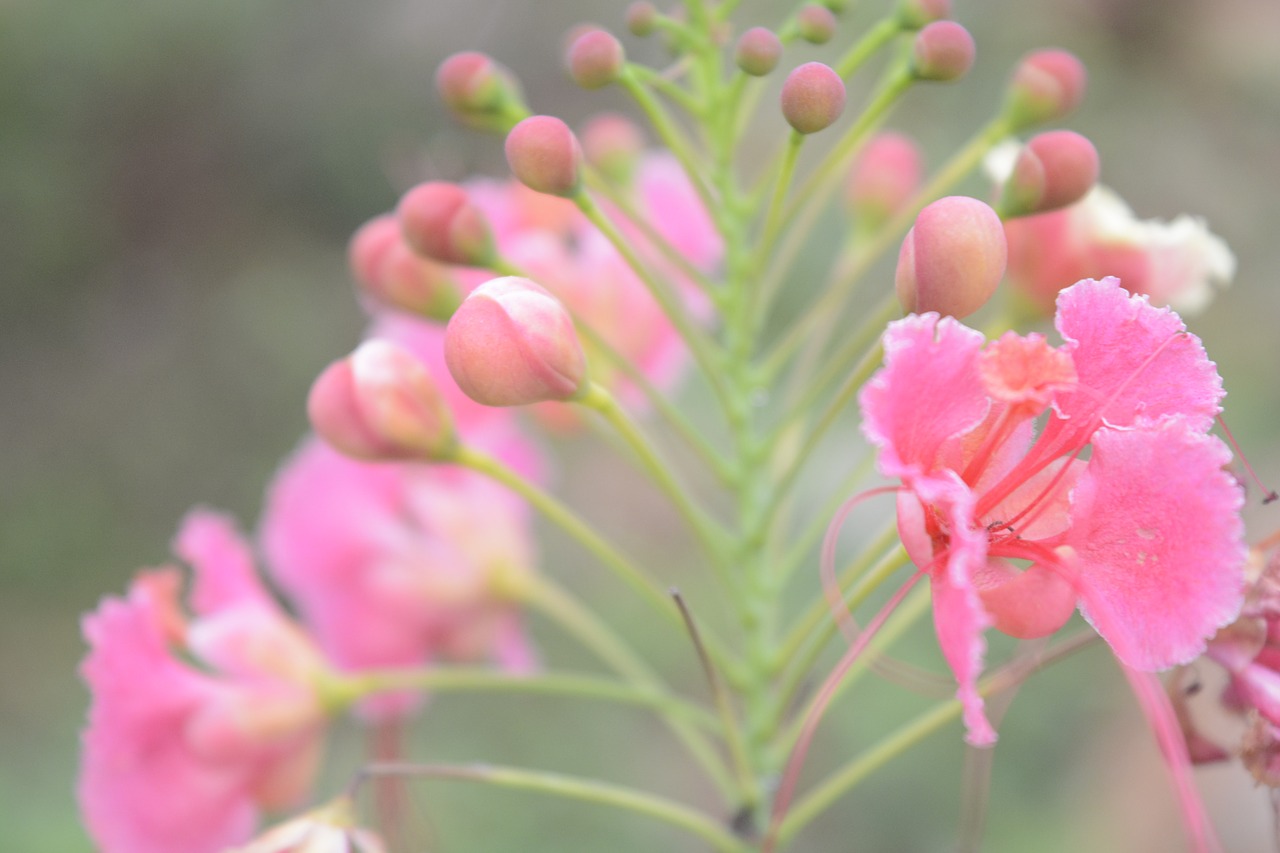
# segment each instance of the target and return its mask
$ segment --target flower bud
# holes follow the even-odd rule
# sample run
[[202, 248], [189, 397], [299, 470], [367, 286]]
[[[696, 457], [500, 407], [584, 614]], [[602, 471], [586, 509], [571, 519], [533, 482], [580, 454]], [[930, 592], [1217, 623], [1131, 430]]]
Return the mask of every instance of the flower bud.
[[782, 53], [783, 47], [779, 37], [772, 31], [764, 27], [753, 27], [742, 34], [737, 43], [734, 54], [735, 62], [742, 71], [751, 76], [764, 76], [770, 73], [777, 65]]
[[822, 130], [834, 123], [843, 111], [845, 103], [845, 86], [839, 75], [827, 65], [819, 62], [809, 62], [794, 69], [788, 76], [782, 87], [781, 104], [784, 116], [793, 129], [799, 134], [811, 134]]
[[366, 222], [353, 236], [348, 249], [349, 263], [359, 291], [383, 305], [440, 320], [448, 319], [460, 300], [457, 286], [444, 267], [413, 252], [404, 241], [398, 219], [392, 215], [383, 215]]
[[874, 136], [866, 145], [850, 173], [846, 188], [846, 199], [859, 228], [874, 227], [886, 221], [902, 209], [919, 189], [923, 171], [922, 158], [919, 147], [911, 137], [899, 133], [885, 132]]
[[363, 224], [353, 235], [348, 245], [348, 263], [353, 277], [362, 290], [373, 290], [377, 288], [379, 272], [391, 248], [402, 241], [399, 222], [394, 215], [385, 214], [376, 217]]
[[972, 68], [975, 56], [975, 46], [973, 38], [965, 27], [953, 21], [939, 21], [929, 24], [919, 31], [914, 41], [912, 70], [917, 79], [938, 82], [951, 82], [963, 76]]
[[834, 35], [837, 24], [836, 18], [832, 11], [824, 6], [813, 4], [809, 4], [800, 9], [796, 16], [797, 31], [800, 37], [811, 44], [819, 45], [827, 43]]
[[625, 56], [622, 45], [613, 35], [602, 29], [590, 28], [573, 39], [566, 54], [566, 64], [571, 78], [581, 87], [587, 89], [597, 89], [617, 81], [624, 66]]
[[329, 365], [314, 382], [307, 401], [308, 414], [317, 435], [343, 454], [364, 460], [384, 460], [446, 457], [457, 442], [452, 419], [440, 391], [421, 362], [400, 346], [376, 338], [360, 345], [352, 354]]
[[932, 22], [950, 17], [951, 11], [951, 0], [901, 0], [897, 12], [899, 24], [903, 29], [910, 30], [919, 29]]
[[902, 244], [895, 279], [897, 293], [904, 310], [917, 313], [931, 311], [962, 318], [976, 311], [990, 298], [1002, 279], [1007, 261], [1007, 248], [1003, 226], [996, 212], [982, 202], [969, 197], [953, 196], [935, 201], [922, 210]]
[[1079, 59], [1067, 51], [1051, 49], [1034, 52], [1024, 57], [1014, 71], [1006, 97], [1005, 111], [1015, 131], [1039, 124], [1057, 120], [1071, 113], [1083, 99], [1086, 86], [1086, 71]]
[[535, 191], [566, 197], [574, 195], [580, 187], [582, 151], [573, 131], [559, 118], [539, 115], [527, 118], [515, 126], [508, 135], [505, 144], [506, 158], [513, 173], [519, 181]]
[[494, 259], [495, 250], [490, 226], [483, 213], [471, 202], [465, 189], [456, 184], [445, 182], [427, 182], [414, 187], [404, 194], [396, 210], [405, 240], [414, 250], [425, 256], [444, 263], [487, 267]]
[[586, 360], [569, 313], [553, 295], [533, 282], [516, 276], [490, 280], [471, 293], [455, 313], [446, 330], [445, 357], [450, 371], [460, 388], [475, 401], [490, 406], [516, 406], [551, 400], [570, 400], [583, 394], [588, 387]]
[[1031, 139], [1018, 154], [1012, 173], [1004, 186], [999, 207], [1001, 214], [1006, 218], [1050, 211], [1070, 205], [1081, 199], [1096, 183], [1099, 171], [1099, 161], [1096, 149], [1088, 139], [1072, 131], [1060, 130], [1041, 134]]
[[625, 13], [625, 20], [628, 30], [634, 35], [641, 37], [649, 35], [656, 29], [659, 13], [653, 3], [640, 1], [630, 4]]
[[637, 165], [644, 147], [644, 137], [639, 127], [627, 117], [616, 113], [605, 113], [592, 118], [583, 129], [582, 144], [586, 161], [610, 179], [619, 184], [629, 183]]
[[441, 64], [436, 75], [436, 87], [442, 99], [458, 119], [469, 126], [481, 129], [506, 129], [528, 111], [523, 102], [519, 85], [512, 72], [483, 53], [467, 51], [452, 55]]

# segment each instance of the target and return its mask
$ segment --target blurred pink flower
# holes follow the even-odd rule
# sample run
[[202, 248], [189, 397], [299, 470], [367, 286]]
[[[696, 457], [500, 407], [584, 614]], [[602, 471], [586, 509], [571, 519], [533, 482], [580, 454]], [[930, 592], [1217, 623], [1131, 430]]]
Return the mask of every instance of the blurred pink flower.
[[[885, 366], [861, 392], [865, 433], [880, 450], [879, 469], [904, 484], [898, 499], [898, 529], [909, 554], [931, 580], [935, 626], [943, 652], [957, 679], [970, 742], [984, 744], [995, 740], [975, 687], [986, 650], [981, 632], [989, 625], [1021, 637], [1045, 636], [1063, 625], [1076, 605], [1127, 666], [1148, 672], [1185, 662], [1203, 651], [1207, 637], [1236, 616], [1240, 606], [1244, 550], [1239, 512], [1242, 491], [1222, 467], [1231, 457], [1224, 444], [1207, 433], [1219, 409], [1222, 381], [1200, 345], [1171, 310], [1155, 308], [1110, 280], [1079, 282], [1059, 294], [1056, 325], [1066, 345], [1051, 348], [1042, 337], [1008, 334], [984, 348], [983, 335], [937, 314], [913, 315], [890, 325], [884, 339]], [[1034, 436], [1035, 420], [1043, 415], [1044, 427]]]
[[[423, 666], [439, 658], [468, 661], [490, 655], [507, 668], [519, 671], [532, 667], [534, 658], [522, 631], [517, 599], [532, 570], [533, 554], [527, 506], [504, 487], [466, 469], [446, 465], [370, 464], [347, 459], [315, 439], [307, 441], [282, 468], [269, 490], [260, 534], [272, 571], [336, 665], [346, 671]], [[415, 694], [399, 693], [374, 696], [361, 706], [374, 719], [406, 713], [416, 705]]]
[[92, 695], [77, 792], [91, 836], [107, 853], [212, 853], [250, 837], [260, 810], [292, 805], [306, 792], [320, 757], [325, 712], [315, 687], [327, 669], [313, 643], [282, 613], [256, 577], [249, 549], [226, 517], [198, 509], [185, 519], [174, 548], [196, 572], [190, 601], [196, 618], [186, 621], [178, 605], [181, 578], [175, 568], [143, 572], [123, 599], [107, 599], [83, 621], [90, 652], [81, 669]]

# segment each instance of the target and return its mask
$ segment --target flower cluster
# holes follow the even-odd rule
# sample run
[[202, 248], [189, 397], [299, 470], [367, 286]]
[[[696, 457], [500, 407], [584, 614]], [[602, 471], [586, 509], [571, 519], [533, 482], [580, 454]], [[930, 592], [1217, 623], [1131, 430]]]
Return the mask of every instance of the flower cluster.
[[[1150, 675], [1206, 655], [1229, 672], [1228, 706], [1257, 714], [1247, 762], [1268, 785], [1280, 781], [1280, 654], [1274, 554], [1246, 595], [1242, 495], [1227, 445], [1212, 434], [1225, 392], [1217, 368], [1171, 306], [1199, 304], [1234, 272], [1231, 252], [1196, 219], [1141, 223], [1098, 181], [1100, 156], [1088, 138], [1062, 129], [1021, 137], [1069, 115], [1085, 95], [1085, 67], [1065, 50], [1035, 50], [1014, 67], [995, 117], [932, 174], [914, 139], [879, 127], [911, 88], [960, 80], [978, 60], [973, 39], [942, 0], [898, 0], [835, 61], [790, 61], [793, 43], [839, 44], [845, 2], [806, 4], [776, 27], [731, 32], [732, 2], [689, 1], [679, 15], [636, 2], [625, 16], [633, 36], [663, 35], [677, 61], [662, 72], [632, 62], [613, 33], [583, 26], [566, 43], [565, 68], [581, 88], [619, 87], [634, 99], [660, 145], [620, 114], [599, 115], [581, 129], [528, 109], [515, 74], [479, 52], [455, 54], [436, 79], [443, 102], [468, 128], [499, 135], [512, 177], [421, 181], [353, 235], [348, 260], [368, 322], [363, 342], [320, 372], [305, 403], [313, 428], [270, 482], [257, 532], [267, 589], [248, 544], [224, 516], [197, 509], [184, 521], [173, 549], [194, 571], [189, 617], [179, 605], [180, 570], [150, 570], [84, 620], [91, 699], [79, 791], [89, 831], [107, 853], [322, 850], [381, 851], [380, 837], [357, 827], [353, 795], [366, 777], [408, 775], [479, 782], [625, 807], [688, 831], [727, 853], [779, 850], [831, 803], [949, 714], [962, 718], [969, 744], [989, 748], [997, 738], [983, 700], [1078, 646], [1079, 638], [988, 662], [988, 628], [1025, 640], [1055, 636], [1078, 610], [1126, 670], [1164, 748], [1196, 849], [1212, 850], [1172, 714], [1186, 725], [1191, 759], [1216, 757]], [[730, 822], [654, 791], [497, 764], [421, 763], [376, 750], [345, 795], [253, 838], [262, 813], [295, 808], [309, 795], [332, 718], [354, 708], [358, 723], [386, 733], [414, 720], [426, 694], [465, 689], [543, 692], [641, 706], [657, 714], [711, 783]], [[936, 636], [957, 694], [791, 804], [817, 724], [882, 627], [909, 627], [906, 592], [927, 577]], [[722, 596], [717, 619], [698, 608], [556, 496], [537, 428], [564, 439], [602, 429], [667, 500], [698, 552], [677, 565], [706, 570]], [[613, 623], [538, 560], [534, 513], [572, 540], [652, 611], [652, 625], [686, 633], [711, 693], [706, 705], [649, 663]], [[833, 523], [820, 557], [815, 545], [836, 506], [857, 504], [858, 477], [801, 503], [816, 450], [855, 399], [887, 486], [858, 494], [896, 494], [896, 521], [837, 578]], [[837, 627], [908, 562], [915, 567], [809, 700], [803, 694]], [[536, 651], [525, 614], [533, 608], [595, 655], [611, 675], [568, 672]], [[811, 254], [829, 260], [826, 285], [808, 302], [797, 260], [843, 186], [842, 242]], [[743, 144], [767, 75], [787, 69], [770, 109], [779, 138], [771, 157]], [[986, 201], [952, 193], [989, 152], [1006, 151], [996, 193]], [[889, 58], [856, 116], [847, 82], [881, 52]], [[824, 503], [832, 508], [798, 530], [792, 509]], [[897, 249], [892, 283], [864, 278]], [[992, 341], [959, 321], [972, 315], [1004, 333]], [[801, 583], [811, 606], [783, 630]], [[1060, 345], [1033, 330], [1052, 308]], [[378, 802], [388, 838], [397, 838], [396, 809]], [[806, 161], [815, 143], [836, 136], [827, 153]]]

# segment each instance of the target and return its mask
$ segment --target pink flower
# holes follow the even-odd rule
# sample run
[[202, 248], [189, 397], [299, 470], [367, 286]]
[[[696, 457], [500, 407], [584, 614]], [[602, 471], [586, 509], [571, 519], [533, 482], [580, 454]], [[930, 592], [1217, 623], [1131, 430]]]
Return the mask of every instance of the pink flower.
[[[517, 602], [533, 561], [527, 506], [503, 487], [465, 469], [445, 465], [367, 464], [345, 458], [318, 441], [310, 440], [286, 463], [269, 490], [260, 534], [275, 577], [296, 603], [305, 621], [338, 667], [353, 672], [375, 668], [420, 667], [436, 659], [471, 660], [491, 655], [507, 668], [522, 670], [532, 666], [532, 654], [523, 635]], [[411, 693], [375, 696], [361, 707], [374, 718], [407, 713], [417, 702]]]
[[90, 652], [81, 669], [92, 694], [78, 792], [89, 833], [107, 853], [216, 852], [250, 837], [260, 811], [294, 804], [306, 791], [318, 763], [325, 713], [315, 686], [327, 670], [319, 653], [306, 636], [278, 608], [255, 576], [248, 548], [227, 518], [199, 509], [186, 517], [176, 542], [176, 551], [196, 570], [191, 602], [196, 617], [187, 623], [176, 602], [182, 580], [174, 568], [147, 572], [136, 578], [125, 599], [107, 599], [83, 621]]
[[[1044, 636], [1060, 628], [1077, 605], [1125, 665], [1148, 672], [1182, 663], [1201, 653], [1209, 636], [1239, 612], [1243, 558], [1240, 487], [1222, 469], [1231, 454], [1209, 434], [1223, 391], [1215, 368], [1175, 314], [1125, 292], [1114, 279], [1081, 281], [1059, 294], [1056, 325], [1066, 344], [1053, 348], [1041, 337], [1009, 334], [985, 346], [981, 334], [937, 314], [913, 315], [890, 325], [884, 339], [885, 366], [863, 389], [864, 432], [880, 450], [880, 471], [903, 482], [898, 501], [898, 526], [906, 550], [932, 583], [935, 625], [942, 650], [959, 683], [969, 741], [979, 745], [995, 740], [975, 688], [986, 648], [981, 634], [989, 625], [1021, 637]], [[1034, 436], [1036, 418], [1044, 416], [1044, 427]]]

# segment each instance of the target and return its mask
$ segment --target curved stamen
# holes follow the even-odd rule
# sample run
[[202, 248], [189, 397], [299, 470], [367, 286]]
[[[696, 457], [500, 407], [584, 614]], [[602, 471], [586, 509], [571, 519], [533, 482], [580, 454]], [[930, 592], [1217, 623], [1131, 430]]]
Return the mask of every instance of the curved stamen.
[[896, 493], [902, 491], [902, 486], [880, 487], [868, 490], [853, 496], [840, 506], [826, 532], [821, 550], [820, 573], [823, 590], [834, 619], [843, 634], [850, 643], [854, 642], [858, 633], [858, 628], [844, 602], [844, 596], [835, 573], [835, 553], [840, 531], [844, 522], [855, 507], [868, 498], [887, 493]]

